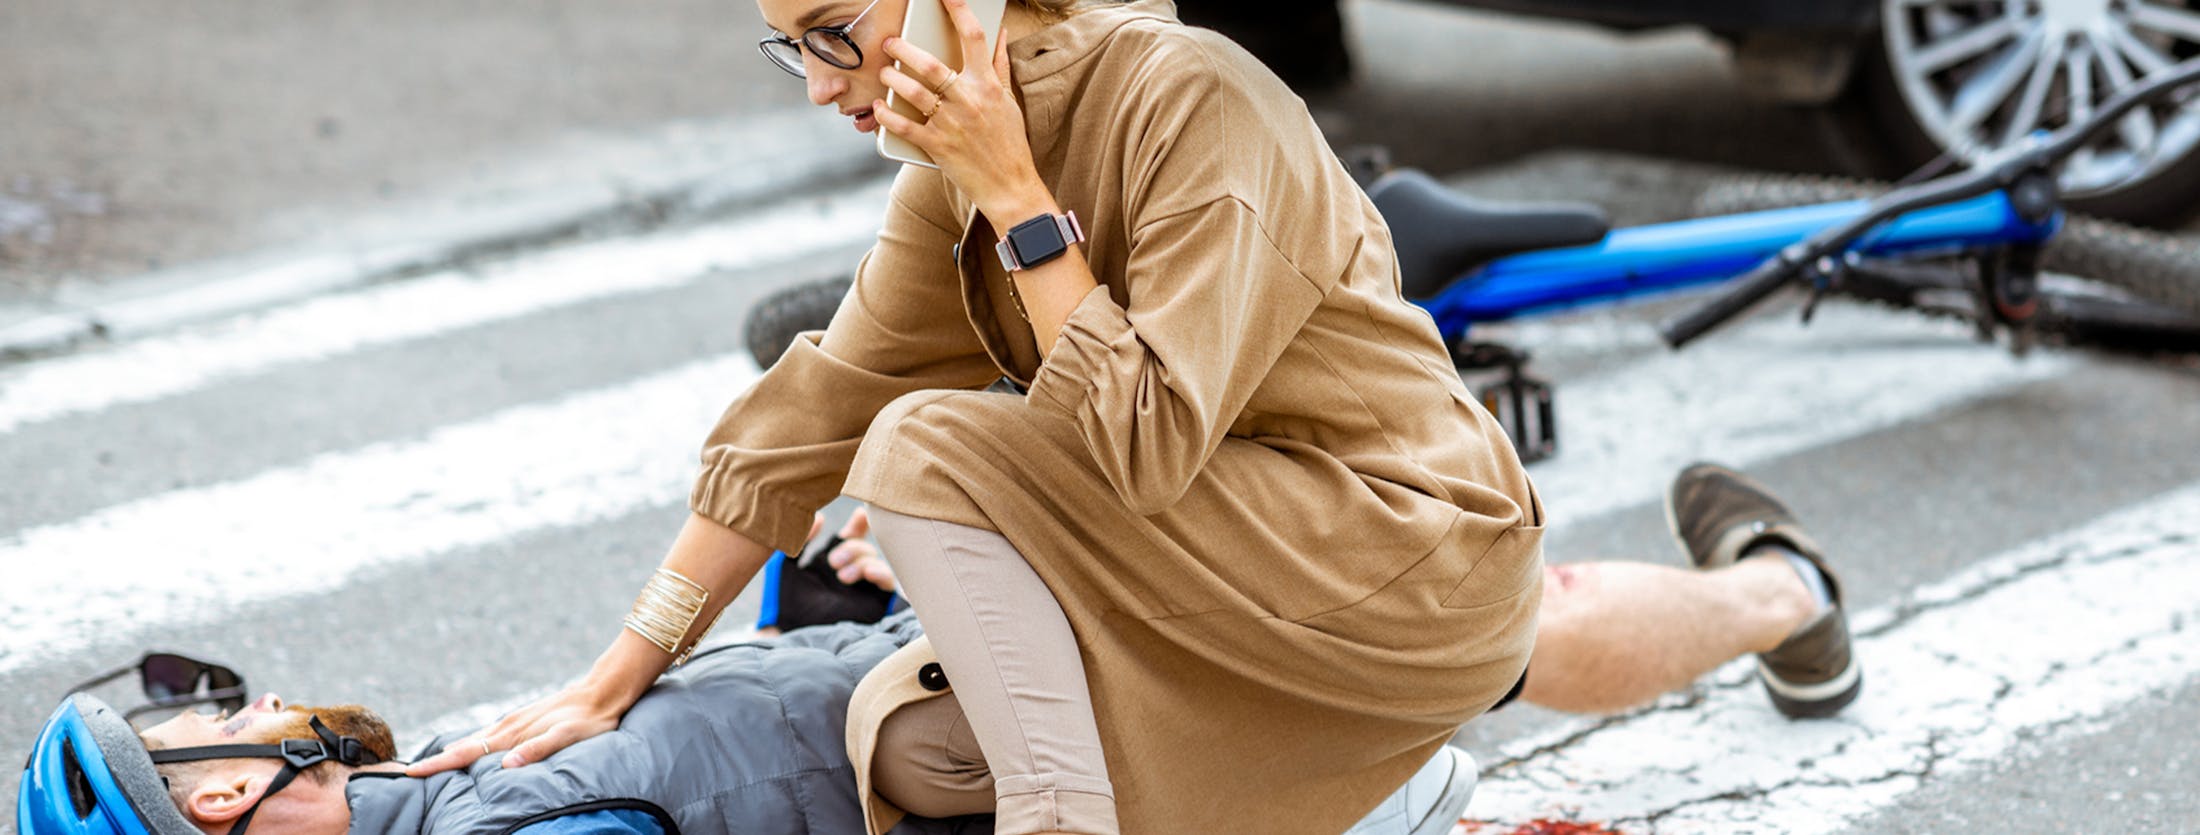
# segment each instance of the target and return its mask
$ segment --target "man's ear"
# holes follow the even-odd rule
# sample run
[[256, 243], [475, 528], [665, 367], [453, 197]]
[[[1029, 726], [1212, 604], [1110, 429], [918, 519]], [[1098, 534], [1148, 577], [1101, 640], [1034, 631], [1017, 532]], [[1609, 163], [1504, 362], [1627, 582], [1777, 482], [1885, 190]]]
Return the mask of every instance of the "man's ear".
[[251, 808], [264, 792], [269, 780], [264, 776], [256, 776], [244, 771], [210, 774], [189, 795], [187, 811], [195, 821], [207, 824], [224, 824], [232, 822]]

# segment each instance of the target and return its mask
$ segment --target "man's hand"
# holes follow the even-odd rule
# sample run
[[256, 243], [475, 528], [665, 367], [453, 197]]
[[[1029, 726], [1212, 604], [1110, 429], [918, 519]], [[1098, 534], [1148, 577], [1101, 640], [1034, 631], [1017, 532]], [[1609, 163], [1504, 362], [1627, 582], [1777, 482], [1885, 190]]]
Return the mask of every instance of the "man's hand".
[[769, 568], [764, 593], [768, 596], [758, 622], [758, 635], [775, 635], [789, 629], [840, 622], [875, 623], [887, 616], [894, 608], [895, 577], [875, 546], [863, 538], [869, 534], [868, 512], [858, 508], [836, 536], [821, 541], [818, 536], [827, 521], [822, 513], [814, 517], [807, 544], [799, 557], [783, 556]]
[[846, 585], [866, 579], [883, 590], [894, 591], [897, 587], [891, 569], [881, 555], [878, 547], [867, 539], [870, 527], [866, 508], [858, 508], [838, 534], [844, 541], [826, 555], [828, 562], [836, 571], [838, 579]]

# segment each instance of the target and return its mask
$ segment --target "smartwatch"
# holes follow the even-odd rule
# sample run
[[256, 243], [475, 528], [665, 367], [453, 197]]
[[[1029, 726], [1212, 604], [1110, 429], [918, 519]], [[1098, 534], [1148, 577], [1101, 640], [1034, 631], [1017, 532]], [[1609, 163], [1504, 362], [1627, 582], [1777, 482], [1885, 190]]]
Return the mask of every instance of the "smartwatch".
[[1013, 226], [997, 244], [997, 252], [1005, 269], [1014, 272], [1042, 264], [1064, 254], [1071, 245], [1086, 240], [1073, 211], [1061, 215], [1043, 214]]

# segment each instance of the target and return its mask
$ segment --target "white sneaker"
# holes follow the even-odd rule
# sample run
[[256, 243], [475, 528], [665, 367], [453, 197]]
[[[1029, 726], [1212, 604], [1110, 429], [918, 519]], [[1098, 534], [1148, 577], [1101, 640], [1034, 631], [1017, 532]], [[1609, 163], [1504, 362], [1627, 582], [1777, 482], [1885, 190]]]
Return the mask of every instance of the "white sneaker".
[[1478, 773], [1477, 765], [1468, 753], [1447, 744], [1409, 779], [1407, 783], [1387, 798], [1343, 835], [1446, 835], [1462, 817], [1476, 784]]

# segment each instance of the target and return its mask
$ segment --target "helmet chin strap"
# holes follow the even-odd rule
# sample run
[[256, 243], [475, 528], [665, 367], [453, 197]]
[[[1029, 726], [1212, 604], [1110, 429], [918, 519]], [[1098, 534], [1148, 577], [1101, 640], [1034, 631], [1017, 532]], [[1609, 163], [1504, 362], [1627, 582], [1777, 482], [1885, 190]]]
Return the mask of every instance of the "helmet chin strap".
[[285, 764], [259, 798], [239, 817], [230, 831], [232, 835], [243, 835], [260, 804], [289, 785], [303, 770], [330, 759], [351, 766], [374, 765], [383, 759], [355, 737], [338, 735], [324, 725], [316, 715], [307, 723], [318, 739], [286, 739], [277, 744], [231, 744], [148, 751], [155, 764], [235, 758], [273, 758], [283, 760]]

